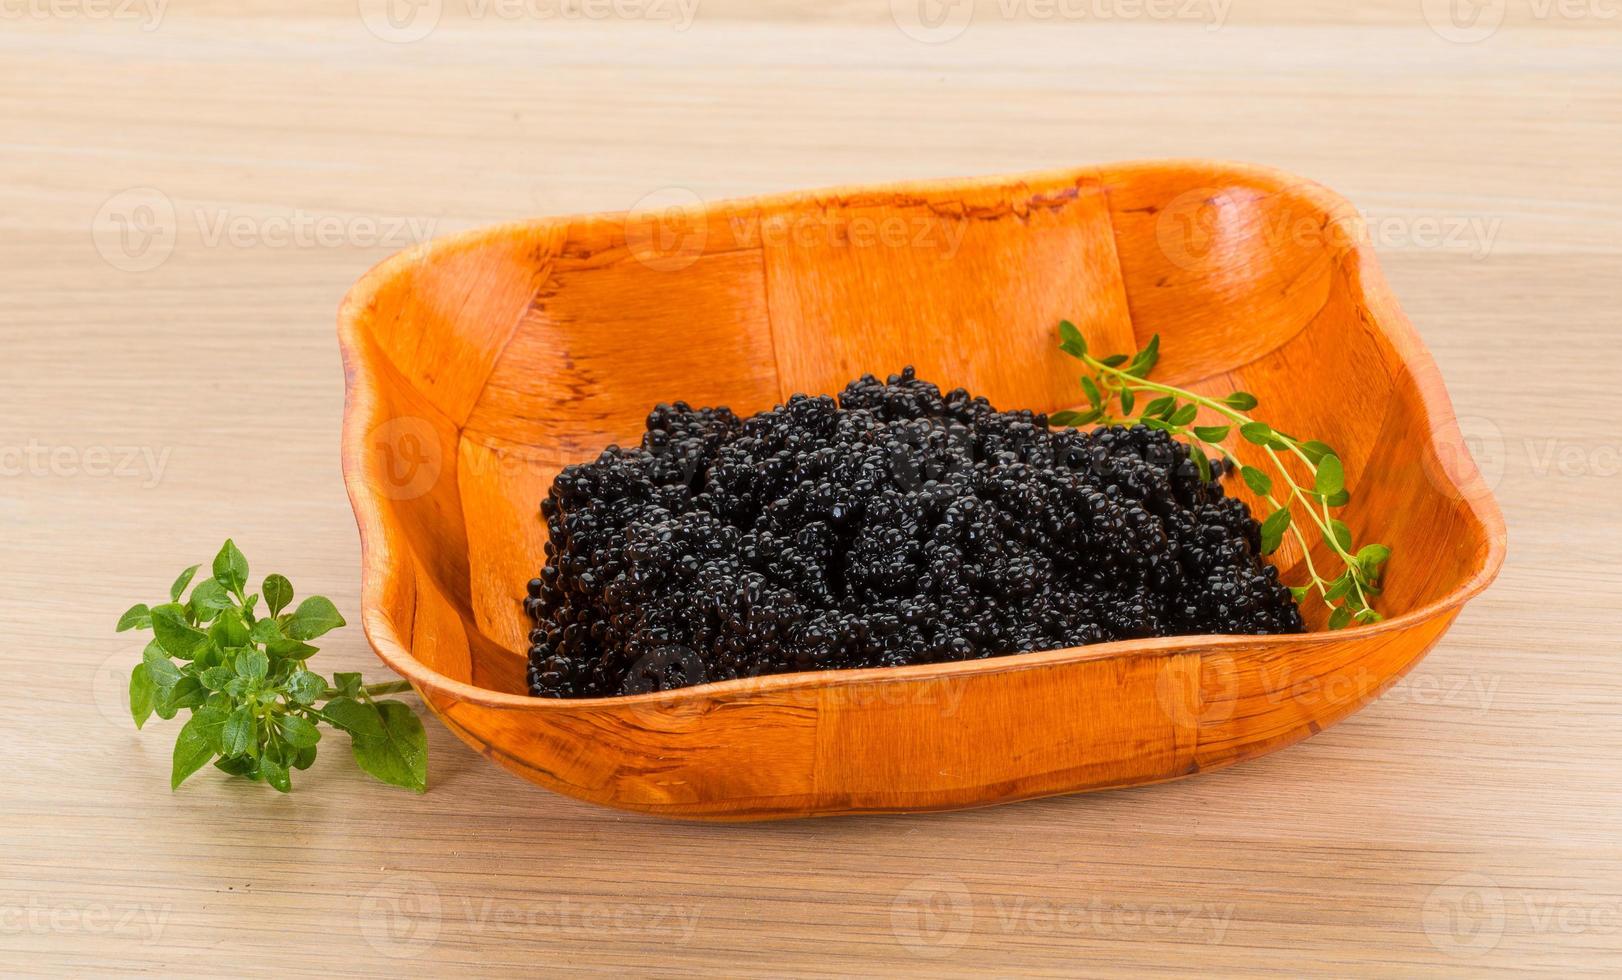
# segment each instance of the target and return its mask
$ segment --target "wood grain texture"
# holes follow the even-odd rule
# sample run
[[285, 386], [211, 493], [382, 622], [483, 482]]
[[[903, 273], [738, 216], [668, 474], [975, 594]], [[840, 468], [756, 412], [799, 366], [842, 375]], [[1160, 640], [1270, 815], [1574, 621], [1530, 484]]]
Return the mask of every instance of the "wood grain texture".
[[[374, 647], [470, 745], [548, 788], [610, 806], [674, 816], [733, 819], [946, 809], [1175, 779], [1262, 754], [1328, 728], [1397, 680], [1499, 571], [1507, 538], [1495, 500], [1465, 455], [1442, 469], [1438, 447], [1460, 442], [1443, 382], [1381, 278], [1365, 237], [1327, 234], [1353, 210], [1332, 192], [1275, 170], [1204, 163], [1152, 163], [1064, 173], [787, 195], [663, 214], [553, 219], [474, 232], [407, 252], [371, 270], [347, 297], [337, 326], [347, 371], [344, 472], [363, 538], [362, 618]], [[491, 690], [474, 676], [507, 676], [524, 651], [523, 583], [545, 562], [536, 512], [553, 461], [592, 457], [613, 432], [629, 439], [653, 399], [758, 408], [768, 381], [779, 394], [833, 392], [844, 378], [907, 360], [995, 400], [1050, 411], [1077, 403], [1072, 367], [1055, 346], [1056, 322], [1069, 309], [1099, 352], [1127, 350], [1134, 334], [1160, 333], [1167, 350], [1243, 351], [1241, 364], [1213, 355], [1211, 369], [1275, 406], [1274, 424], [1342, 445], [1354, 502], [1343, 519], [1397, 553], [1381, 624], [1289, 637], [1148, 640], [898, 671], [851, 671], [752, 678], [651, 695], [579, 701], [530, 699], [521, 684]], [[414, 401], [379, 389], [404, 383], [445, 408], [479, 404], [489, 427], [529, 435], [520, 447], [463, 450], [433, 477], [458, 483], [462, 514], [425, 513], [416, 501], [435, 495], [427, 479], [399, 480], [400, 446], [375, 436], [421, 426], [389, 405]], [[1160, 226], [1155, 247], [1117, 251], [1110, 198], [1136, 213], [1188, 216]], [[492, 344], [483, 296], [528, 294], [534, 306]], [[504, 381], [495, 405], [474, 373], [434, 374], [447, 349], [462, 349]], [[465, 595], [472, 604], [432, 618], [441, 629], [421, 630], [425, 598]], [[390, 336], [399, 324], [425, 322], [467, 338], [412, 334], [414, 356]], [[438, 559], [433, 550], [461, 540], [478, 552]], [[1142, 283], [1134, 318], [1128, 316], [1126, 278]], [[423, 527], [425, 516], [464, 524], [448, 532]], [[415, 603], [405, 598], [394, 578], [416, 580]], [[1240, 459], [1260, 464], [1259, 451], [1239, 444]], [[466, 568], [473, 581], [438, 582]], [[484, 635], [452, 635], [458, 621]], [[795, 751], [798, 730], [818, 736]], [[556, 255], [578, 256], [565, 275]], [[1169, 368], [1200, 374], [1186, 358]]]
[[[918, 44], [895, 28], [889, 3], [705, 0], [687, 32], [653, 24], [477, 17], [448, 0], [440, 29], [415, 44], [383, 43], [358, 24], [353, 0], [172, 0], [158, 29], [87, 16], [0, 18], [0, 511], [2, 714], [0, 970], [6, 973], [398, 974], [865, 975], [1613, 975], [1622, 969], [1622, 690], [1614, 666], [1622, 611], [1622, 523], [1617, 520], [1618, 255], [1622, 255], [1622, 52], [1615, 21], [1508, 4], [1502, 30], [1475, 45], [1441, 41], [1417, 3], [1235, 2], [1223, 27], [1129, 15], [1064, 19], [982, 2], [972, 28], [946, 44]], [[360, 272], [425, 236], [386, 227], [405, 218], [438, 235], [541, 214], [629, 211], [675, 187], [708, 202], [750, 193], [1190, 155], [1266, 162], [1334, 186], [1368, 218], [1381, 265], [1444, 374], [1464, 432], [1514, 531], [1503, 574], [1400, 681], [1348, 719], [1296, 746], [1192, 780], [952, 813], [758, 824], [690, 824], [604, 811], [508, 776], [430, 720], [432, 791], [420, 798], [368, 784], [334, 741], [289, 799], [209, 777], [168, 792], [170, 726], [133, 732], [117, 691], [135, 651], [109, 623], [234, 534], [255, 565], [334, 598], [353, 625], [325, 639], [327, 670], [380, 670], [359, 628], [358, 540], [336, 460], [342, 393], [332, 311]], [[134, 273], [111, 263], [91, 230], [104, 203], [147, 186], [175, 207], [173, 248], [158, 266]], [[1291, 678], [1261, 664], [1250, 676], [1211, 671], [1202, 698], [1268, 698]], [[295, 218], [341, 222], [336, 238], [277, 239]], [[458, 601], [428, 599], [413, 629], [437, 630]], [[1361, 697], [1354, 683], [1294, 697]], [[223, 217], [248, 234], [213, 237]], [[461, 513], [462, 494], [432, 506]]]

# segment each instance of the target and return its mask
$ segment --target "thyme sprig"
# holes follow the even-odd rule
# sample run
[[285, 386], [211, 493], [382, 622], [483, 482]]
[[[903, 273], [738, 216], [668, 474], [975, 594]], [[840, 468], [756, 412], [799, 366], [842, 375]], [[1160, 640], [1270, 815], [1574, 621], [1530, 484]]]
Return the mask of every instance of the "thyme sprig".
[[[1080, 331], [1069, 320], [1060, 323], [1061, 350], [1090, 368], [1079, 380], [1091, 408], [1052, 414], [1049, 422], [1059, 426], [1110, 425], [1146, 425], [1192, 442], [1190, 455], [1204, 479], [1211, 479], [1211, 466], [1202, 445], [1215, 450], [1269, 509], [1261, 521], [1261, 550], [1272, 555], [1288, 532], [1299, 543], [1310, 582], [1291, 589], [1298, 602], [1315, 592], [1329, 609], [1328, 628], [1336, 630], [1354, 622], [1373, 623], [1383, 618], [1370, 601], [1380, 595], [1381, 572], [1392, 551], [1385, 544], [1373, 543], [1356, 547], [1349, 527], [1332, 513], [1350, 501], [1341, 457], [1332, 447], [1318, 440], [1303, 440], [1275, 429], [1249, 413], [1259, 404], [1251, 393], [1239, 391], [1218, 399], [1147, 379], [1159, 358], [1159, 335], [1131, 355], [1116, 354], [1100, 359], [1092, 356]], [[1322, 537], [1343, 570], [1331, 578], [1319, 572], [1301, 520]], [[1275, 476], [1239, 461], [1225, 443], [1233, 434], [1263, 450]], [[1227, 420], [1221, 425], [1194, 425], [1202, 408]], [[1284, 460], [1294, 458], [1310, 477], [1299, 482]]]

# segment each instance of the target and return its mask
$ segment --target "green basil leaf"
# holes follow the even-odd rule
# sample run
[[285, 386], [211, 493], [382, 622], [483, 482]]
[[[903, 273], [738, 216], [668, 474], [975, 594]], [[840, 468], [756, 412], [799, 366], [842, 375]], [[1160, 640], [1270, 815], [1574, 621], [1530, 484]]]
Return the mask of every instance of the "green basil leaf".
[[1351, 614], [1348, 608], [1343, 604], [1335, 608], [1329, 619], [1328, 626], [1329, 630], [1337, 630], [1343, 628], [1349, 624], [1351, 620]]
[[221, 729], [220, 754], [227, 756], [239, 756], [246, 752], [254, 740], [255, 728], [255, 721], [252, 711], [246, 706], [239, 706], [230, 713]]
[[352, 698], [358, 698], [363, 682], [363, 675], [358, 672], [336, 672], [334, 676], [334, 682], [333, 686], [341, 696]]
[[[215, 614], [226, 609], [235, 609], [235, 603], [222, 585], [213, 579], [206, 579], [199, 582], [193, 590], [190, 600], [192, 608], [199, 613], [199, 619], [212, 620]], [[212, 614], [207, 616], [200, 615], [205, 611]]]
[[1344, 506], [1349, 500], [1349, 493], [1344, 489], [1325, 498], [1325, 503], [1331, 507], [1337, 507]]
[[252, 642], [264, 645], [274, 644], [285, 639], [278, 623], [275, 619], [267, 617], [256, 621], [248, 633]]
[[214, 579], [218, 584], [234, 593], [240, 594], [248, 582], [249, 566], [245, 557], [232, 540], [228, 538], [214, 559], [212, 567]]
[[292, 674], [285, 686], [286, 693], [298, 704], [309, 705], [318, 699], [326, 689], [326, 684], [320, 676], [310, 671], [301, 669]]
[[1259, 496], [1264, 498], [1270, 496], [1272, 485], [1271, 478], [1264, 472], [1254, 467], [1246, 465], [1241, 467], [1241, 477], [1250, 489]]
[[258, 759], [257, 770], [258, 776], [281, 793], [291, 792], [290, 776], [287, 767], [267, 754]]
[[1339, 600], [1348, 594], [1352, 589], [1353, 581], [1349, 574], [1343, 574], [1332, 582], [1325, 592], [1325, 600]]
[[292, 767], [302, 771], [308, 769], [317, 756], [317, 746], [311, 745], [297, 750], [291, 761]]
[[322, 596], [312, 596], [304, 600], [284, 624], [284, 632], [291, 638], [302, 641], [313, 639], [347, 624], [331, 601]]
[[174, 748], [172, 766], [171, 785], [172, 791], [215, 756], [219, 731], [223, 726], [225, 717], [222, 713], [201, 709], [194, 712], [191, 718], [181, 729]]
[[181, 672], [168, 657], [161, 652], [148, 647], [143, 656], [143, 663], [147, 670], [147, 676], [158, 692], [165, 693], [173, 687], [181, 678]]
[[1151, 401], [1144, 410], [1144, 417], [1167, 418], [1176, 410], [1177, 402], [1172, 396], [1162, 396]]
[[1254, 395], [1244, 391], [1237, 391], [1227, 396], [1224, 400], [1225, 404], [1238, 411], [1247, 411], [1256, 407], [1258, 402]]
[[132, 670], [128, 690], [128, 696], [131, 713], [138, 731], [152, 714], [155, 702], [156, 690], [145, 661], [135, 665]]
[[1335, 542], [1339, 544], [1341, 550], [1349, 551], [1353, 543], [1352, 535], [1347, 525], [1338, 520], [1331, 520], [1330, 525], [1334, 535]]
[[1387, 560], [1391, 553], [1389, 547], [1378, 543], [1372, 543], [1361, 548], [1356, 555], [1357, 560], [1366, 566], [1377, 568]]
[[1100, 362], [1111, 368], [1118, 368], [1127, 363], [1129, 359], [1127, 355], [1121, 354], [1115, 354], [1105, 358]]
[[1196, 437], [1202, 441], [1212, 444], [1222, 442], [1228, 435], [1232, 426], [1222, 425], [1224, 426], [1196, 426], [1193, 430]]
[[257, 781], [256, 764], [251, 756], [242, 755], [231, 758], [225, 758], [217, 759], [214, 764], [216, 768], [231, 775], [246, 778]]
[[157, 641], [165, 652], [180, 659], [192, 659], [207, 640], [207, 635], [189, 623], [181, 606], [172, 603], [156, 607], [151, 610], [152, 624]]
[[1265, 447], [1273, 444], [1275, 438], [1271, 427], [1262, 422], [1254, 421], [1241, 425], [1240, 430], [1241, 436], [1246, 440], [1254, 444]]
[[306, 719], [297, 715], [289, 714], [279, 718], [278, 722], [281, 732], [287, 743], [297, 749], [312, 747], [320, 740], [320, 731]]
[[1196, 448], [1191, 451], [1191, 457], [1195, 463], [1202, 481], [1209, 482], [1212, 480], [1212, 473], [1209, 460], [1205, 453]]
[[1130, 389], [1123, 389], [1120, 394], [1120, 400], [1123, 414], [1128, 415], [1132, 413], [1135, 403], [1135, 393]]
[[264, 652], [249, 647], [237, 656], [235, 670], [238, 676], [250, 682], [257, 682], [263, 680], [268, 670], [268, 659]]
[[398, 701], [385, 701], [374, 704], [384, 730], [381, 735], [352, 734], [352, 752], [357, 763], [363, 770], [385, 783], [410, 789], [420, 793], [427, 789], [426, 735], [421, 721], [407, 705]]
[[267, 607], [271, 616], [279, 615], [289, 604], [295, 593], [287, 577], [274, 573], [266, 577], [262, 585], [262, 590]]
[[171, 601], [178, 603], [181, 595], [189, 584], [200, 566], [193, 565], [182, 572], [172, 585], [170, 591]]
[[1193, 404], [1185, 404], [1179, 408], [1172, 415], [1169, 420], [1174, 426], [1183, 426], [1193, 421], [1196, 417], [1198, 413], [1198, 407]]
[[137, 603], [122, 614], [118, 621], [116, 632], [123, 632], [133, 628], [143, 629], [151, 627], [151, 615], [149, 607], [143, 603]]
[[1283, 535], [1289, 528], [1291, 524], [1291, 512], [1285, 508], [1279, 508], [1271, 513], [1261, 524], [1261, 541], [1263, 554], [1272, 554], [1282, 542]]
[[373, 704], [358, 701], [348, 694], [329, 700], [319, 713], [326, 721], [355, 737], [382, 737], [384, 733], [382, 717]]

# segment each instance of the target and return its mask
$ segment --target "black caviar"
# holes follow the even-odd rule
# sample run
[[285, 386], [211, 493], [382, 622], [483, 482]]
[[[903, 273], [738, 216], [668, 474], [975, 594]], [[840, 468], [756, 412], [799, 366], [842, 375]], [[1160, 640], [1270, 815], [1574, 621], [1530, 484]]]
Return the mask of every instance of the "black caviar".
[[787, 404], [742, 420], [726, 408], [694, 409], [681, 402], [653, 409], [640, 448], [609, 447], [596, 461], [564, 469], [540, 508], [550, 532], [545, 568], [529, 585], [531, 691], [546, 697], [594, 697], [664, 690], [698, 683], [795, 671], [956, 661], [1132, 638], [1194, 634], [1300, 633], [1303, 620], [1275, 568], [1259, 556], [1259, 529], [1243, 502], [1225, 495], [1219, 482], [1202, 480], [1188, 447], [1148, 427], [1054, 431], [1040, 412], [1002, 412], [959, 388], [945, 395], [909, 368], [883, 382], [865, 375], [835, 398], [794, 395]]

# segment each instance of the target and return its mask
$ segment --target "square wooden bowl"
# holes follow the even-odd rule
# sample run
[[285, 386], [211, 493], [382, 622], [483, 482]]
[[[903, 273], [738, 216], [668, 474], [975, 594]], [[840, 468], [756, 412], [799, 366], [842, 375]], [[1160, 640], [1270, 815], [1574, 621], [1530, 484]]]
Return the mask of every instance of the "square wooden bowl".
[[[539, 219], [439, 240], [389, 259], [356, 284], [339, 313], [347, 387], [342, 466], [364, 545], [362, 624], [376, 651], [459, 737], [511, 771], [557, 791], [618, 808], [719, 820], [941, 809], [1174, 779], [1264, 754], [1317, 732], [1366, 704], [1414, 664], [1497, 573], [1506, 547], [1503, 520], [1463, 445], [1437, 369], [1385, 284], [1351, 206], [1324, 187], [1270, 169], [1206, 162], [1159, 162], [1004, 177], [804, 193], [645, 212]], [[1339, 631], [1290, 636], [1203, 636], [1123, 642], [946, 665], [782, 675], [613, 699], [550, 701], [525, 695], [525, 583], [540, 568], [546, 531], [537, 508], [558, 469], [639, 437], [648, 407], [665, 399], [758, 412], [797, 392], [832, 393], [856, 375], [916, 365], [922, 377], [987, 395], [997, 407], [1054, 411], [1078, 403], [1077, 367], [1055, 348], [1058, 319], [1077, 322], [1096, 352], [1129, 351], [1159, 332], [1164, 353], [1156, 377], [1206, 393], [1254, 392], [1268, 421], [1337, 446], [1354, 496], [1345, 516], [1358, 538], [1391, 544], [1381, 623]], [[1276, 555], [1287, 582], [1300, 582], [1299, 552]]]

